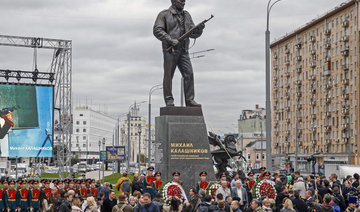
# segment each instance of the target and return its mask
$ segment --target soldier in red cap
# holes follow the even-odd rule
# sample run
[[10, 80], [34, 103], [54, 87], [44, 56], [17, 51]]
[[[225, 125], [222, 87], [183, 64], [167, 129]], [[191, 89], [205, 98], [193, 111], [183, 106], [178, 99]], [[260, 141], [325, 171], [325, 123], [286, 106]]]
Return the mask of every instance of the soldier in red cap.
[[91, 194], [95, 199], [97, 196], [98, 190], [97, 189], [95, 183], [96, 185], [95, 179], [92, 179], [90, 185], [90, 190]]
[[4, 201], [6, 206], [6, 210], [13, 212], [18, 209], [20, 209], [20, 193], [16, 190], [15, 186], [15, 182], [14, 180], [10, 180], [9, 183], [9, 189], [5, 192]]
[[20, 188], [21, 187], [19, 191], [20, 195], [20, 204], [21, 212], [27, 212], [28, 207], [30, 207], [31, 199], [31, 194], [30, 190], [27, 189], [27, 183], [24, 179], [20, 184]]
[[51, 191], [50, 184], [50, 180], [45, 180], [45, 186], [44, 190], [46, 194], [46, 198], [49, 203], [50, 199], [50, 198], [52, 190]]
[[90, 197], [90, 191], [86, 186], [86, 182], [85, 180], [81, 180], [80, 186], [82, 187], [79, 190], [79, 196], [82, 200], [86, 200], [89, 194]]
[[266, 167], [262, 167], [258, 170], [260, 170], [260, 175], [258, 179], [260, 181], [264, 179], [264, 175], [266, 170]]
[[154, 190], [156, 190], [158, 193], [163, 183], [163, 181], [161, 179], [161, 172], [156, 172], [155, 175], [155, 181], [154, 181], [152, 186]]
[[223, 181], [226, 181], [227, 183], [227, 187], [231, 188], [230, 187], [230, 182], [228, 180], [226, 173], [222, 173], [220, 176], [220, 179], [219, 184], [221, 185]]
[[154, 167], [150, 166], [147, 170], [148, 172], [144, 180], [143, 185], [143, 193], [148, 193], [150, 194], [152, 199], [153, 199], [156, 193], [156, 189], [155, 191], [152, 186], [155, 179], [154, 174], [153, 176]]
[[40, 189], [38, 187], [38, 182], [37, 180], [33, 180], [33, 187], [30, 191], [31, 199], [30, 208], [33, 208], [33, 212], [38, 212], [39, 210], [40, 204], [39, 199]]
[[[5, 179], [1, 181], [1, 183], [4, 187], [4, 189], [0, 189], [0, 211], [6, 210], [5, 209], [6, 207], [5, 203], [4, 198], [7, 187], [7, 180]], [[5, 186], [6, 184], [6, 188]]]
[[75, 185], [73, 180], [71, 178], [69, 181], [69, 186], [67, 190], [68, 191], [73, 190], [76, 194], [77, 192], [75, 186], [74, 188]]
[[201, 192], [199, 191], [202, 190], [206, 191], [207, 187], [208, 189], [209, 183], [207, 181], [207, 172], [202, 172], [198, 175], [200, 176], [200, 180], [197, 184], [196, 189], [197, 189], [197, 193]]

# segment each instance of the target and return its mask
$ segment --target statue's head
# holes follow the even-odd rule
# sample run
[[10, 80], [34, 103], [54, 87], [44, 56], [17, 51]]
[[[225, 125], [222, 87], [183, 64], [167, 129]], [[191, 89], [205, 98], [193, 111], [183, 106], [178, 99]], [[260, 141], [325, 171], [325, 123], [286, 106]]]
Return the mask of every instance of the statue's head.
[[171, 0], [172, 4], [177, 10], [182, 11], [184, 8], [185, 4], [185, 0]]
[[226, 144], [235, 143], [236, 143], [236, 140], [234, 136], [232, 135], [227, 135], [224, 140]]

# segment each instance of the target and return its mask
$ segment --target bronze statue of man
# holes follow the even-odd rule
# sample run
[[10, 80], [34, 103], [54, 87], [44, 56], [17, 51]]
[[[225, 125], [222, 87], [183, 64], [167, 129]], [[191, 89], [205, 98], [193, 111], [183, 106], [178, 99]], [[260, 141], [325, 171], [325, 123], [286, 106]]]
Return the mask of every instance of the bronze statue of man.
[[[184, 79], [185, 102], [187, 107], [202, 107], [194, 99], [194, 83], [193, 70], [188, 50], [189, 48], [190, 39], [188, 38], [182, 41], [177, 40], [195, 26], [189, 12], [184, 10], [185, 0], [171, 0], [172, 4], [170, 8], [160, 12], [156, 20], [153, 28], [153, 32], [156, 38], [162, 41], [162, 45], [164, 58], [164, 67], [163, 90], [166, 106], [174, 106], [174, 100], [172, 92], [172, 81], [176, 67], [178, 67]], [[195, 39], [201, 36], [201, 35], [206, 24], [200, 24], [189, 37]], [[170, 47], [172, 51], [169, 51]]]

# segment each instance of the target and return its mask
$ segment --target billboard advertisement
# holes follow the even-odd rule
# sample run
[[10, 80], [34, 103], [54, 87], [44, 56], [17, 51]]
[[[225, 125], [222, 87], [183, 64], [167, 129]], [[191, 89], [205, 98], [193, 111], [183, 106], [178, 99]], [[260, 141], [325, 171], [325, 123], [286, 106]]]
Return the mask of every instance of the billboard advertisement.
[[16, 84], [0, 84], [0, 157], [53, 157], [53, 141], [52, 143], [53, 135], [53, 86], [18, 85]]
[[125, 146], [106, 146], [106, 156], [108, 161], [123, 160], [125, 160]]

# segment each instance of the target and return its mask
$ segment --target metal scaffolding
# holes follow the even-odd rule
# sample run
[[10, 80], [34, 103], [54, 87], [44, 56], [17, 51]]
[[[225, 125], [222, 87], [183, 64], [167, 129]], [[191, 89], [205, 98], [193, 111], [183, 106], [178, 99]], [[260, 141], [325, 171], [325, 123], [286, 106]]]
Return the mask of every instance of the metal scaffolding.
[[0, 69], [0, 82], [41, 85], [54, 85], [54, 109], [58, 111], [59, 117], [54, 117], [55, 123], [54, 130], [53, 132], [58, 136], [57, 141], [57, 160], [59, 167], [59, 173], [61, 178], [67, 178], [71, 177], [71, 173], [70, 169], [71, 163], [71, 150], [72, 114], [71, 100], [72, 86], [72, 40], [67, 40], [31, 37], [0, 35], [0, 46], [22, 47], [34, 49], [34, 59], [36, 62], [36, 53], [38, 49], [49, 49], [54, 51], [49, 72], [39, 72], [36, 66], [34, 70], [30, 71], [11, 70], [5, 69]]

